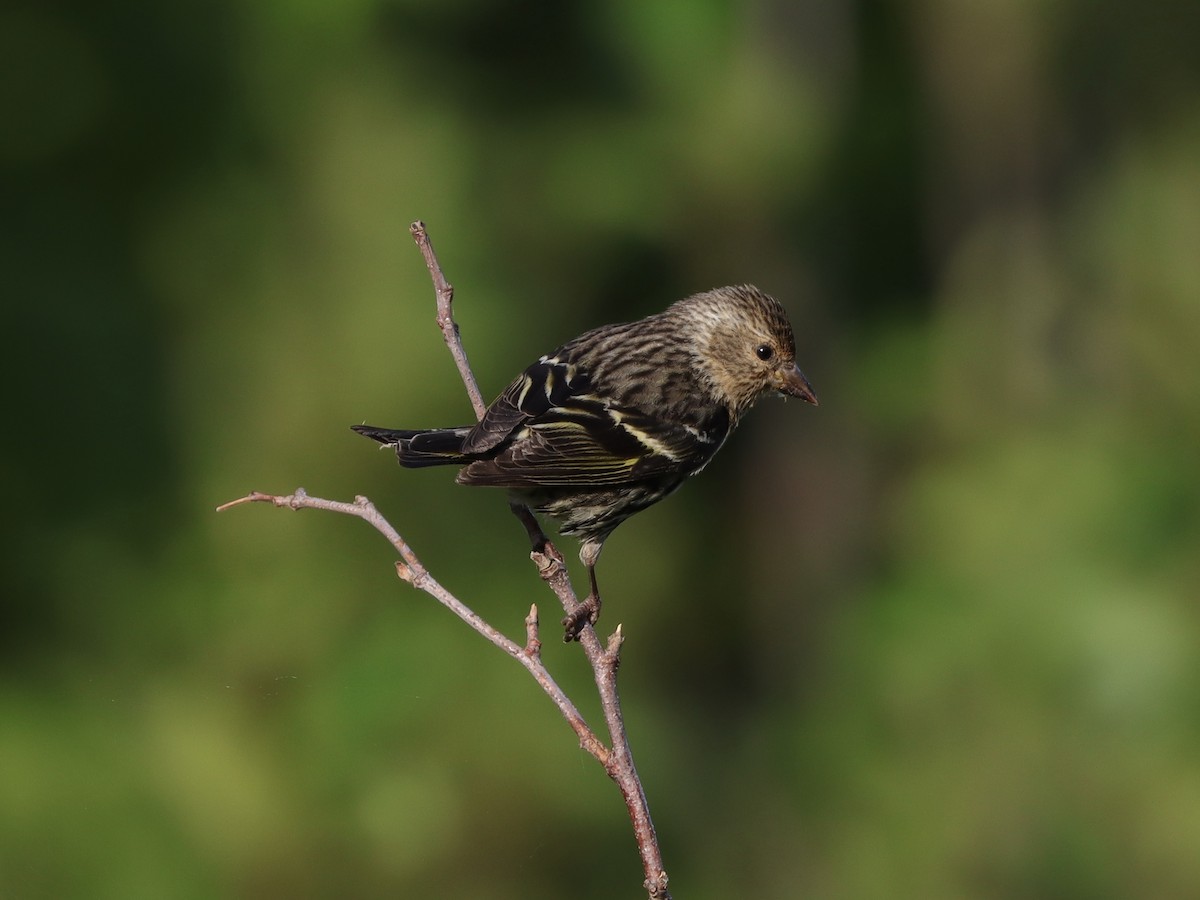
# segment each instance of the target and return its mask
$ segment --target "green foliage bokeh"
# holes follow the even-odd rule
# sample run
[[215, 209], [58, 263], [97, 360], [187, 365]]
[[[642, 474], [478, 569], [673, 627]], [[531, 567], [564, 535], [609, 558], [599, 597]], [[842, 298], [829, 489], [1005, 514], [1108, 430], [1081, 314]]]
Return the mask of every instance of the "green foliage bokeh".
[[[18, 4], [0, 13], [5, 378], [10, 401], [0, 466], [6, 498], [0, 672], [0, 897], [637, 897], [641, 871], [620, 798], [524, 672], [394, 575], [389, 547], [362, 523], [335, 515], [214, 506], [252, 490], [373, 498], [445, 584], [511, 635], [534, 600], [556, 618], [500, 496], [455, 487], [448, 471], [403, 472], [347, 426], [462, 424], [471, 412], [433, 321], [433, 290], [406, 226], [425, 219], [457, 294], [457, 314], [476, 373], [489, 396], [537, 355], [590, 326], [644, 315], [693, 290], [750, 280], [784, 300], [821, 407], [764, 402], [702, 478], [617, 531], [600, 563], [606, 628], [625, 623], [623, 689], [631, 733], [677, 897], [972, 898], [1200, 897], [1200, 73], [1196, 4], [1096, 2], [537, 3], [186, 3]], [[590, 718], [600, 724], [579, 652], [546, 637], [546, 658]]]

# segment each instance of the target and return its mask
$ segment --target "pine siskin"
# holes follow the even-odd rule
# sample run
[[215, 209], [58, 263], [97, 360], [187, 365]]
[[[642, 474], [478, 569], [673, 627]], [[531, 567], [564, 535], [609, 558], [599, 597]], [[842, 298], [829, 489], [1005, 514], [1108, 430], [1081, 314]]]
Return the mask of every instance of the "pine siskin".
[[796, 364], [793, 333], [783, 305], [751, 285], [722, 287], [683, 299], [662, 312], [636, 322], [604, 326], [581, 335], [529, 366], [490, 406], [477, 426], [402, 431], [358, 424], [352, 430], [395, 448], [401, 465], [411, 468], [449, 464], [461, 466], [458, 483], [508, 488], [514, 500], [559, 522], [560, 533], [580, 538], [580, 558], [589, 572], [590, 594], [578, 610], [564, 620], [567, 641], [576, 638], [585, 621], [595, 623], [601, 606], [594, 569], [605, 540], [622, 521], [671, 494], [686, 478], [702, 471], [756, 400], [772, 391], [817, 404], [816, 394]]

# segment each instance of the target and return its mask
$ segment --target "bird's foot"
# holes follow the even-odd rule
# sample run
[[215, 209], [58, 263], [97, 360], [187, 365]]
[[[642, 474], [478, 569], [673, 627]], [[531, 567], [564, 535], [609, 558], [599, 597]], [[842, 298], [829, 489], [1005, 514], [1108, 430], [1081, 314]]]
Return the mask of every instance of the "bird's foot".
[[548, 539], [537, 520], [526, 505], [510, 499], [510, 509], [521, 522], [525, 529], [529, 538], [532, 551], [536, 553], [544, 553], [553, 557], [557, 555], [557, 551]]
[[563, 640], [567, 643], [579, 640], [581, 632], [586, 625], [594, 625], [599, 618], [601, 603], [599, 595], [595, 593], [590, 593], [585, 600], [578, 604], [562, 621], [565, 631]]
[[548, 578], [555, 567], [565, 567], [565, 562], [562, 555], [554, 545], [547, 540], [542, 546], [533, 548], [530, 555], [543, 578]]

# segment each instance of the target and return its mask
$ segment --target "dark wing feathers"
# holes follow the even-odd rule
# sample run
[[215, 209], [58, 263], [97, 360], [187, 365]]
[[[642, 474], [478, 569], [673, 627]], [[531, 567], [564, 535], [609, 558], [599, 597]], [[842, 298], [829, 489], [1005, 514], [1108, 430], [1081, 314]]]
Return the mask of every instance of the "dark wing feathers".
[[509, 444], [492, 458], [474, 460], [459, 473], [458, 482], [466, 484], [527, 488], [542, 486], [614, 486], [638, 482], [670, 471], [688, 476], [702, 468], [719, 448], [728, 431], [728, 419], [722, 416], [709, 431], [653, 421], [639, 412], [607, 407], [586, 395], [549, 409], [546, 414], [523, 425]]
[[[618, 487], [665, 475], [684, 477], [698, 472], [714, 456], [733, 426], [726, 406], [708, 407], [699, 419], [680, 419], [679, 404], [662, 404], [662, 390], [626, 390], [619, 400], [608, 386], [599, 385], [585, 368], [576, 345], [587, 345], [587, 335], [530, 365], [488, 408], [480, 422], [472, 427], [423, 431], [404, 431], [358, 426], [354, 429], [382, 443], [394, 444], [403, 465], [414, 467], [458, 462], [464, 465], [458, 476], [459, 483], [517, 488], [593, 486]], [[639, 396], [655, 404], [650, 413], [640, 409]], [[638, 372], [651, 380], [652, 372]]]
[[556, 422], [545, 422], [530, 428], [494, 458], [473, 461], [458, 474], [459, 483], [520, 488], [543, 486], [618, 484], [631, 480], [630, 473], [639, 460], [638, 456], [626, 454], [615, 455], [595, 438], [588, 428], [575, 421], [566, 419]]
[[480, 422], [467, 437], [463, 444], [463, 452], [472, 455], [485, 453], [499, 446], [529, 421], [545, 415], [555, 408], [569, 404], [572, 398], [590, 389], [590, 379], [574, 364], [559, 361], [555, 356], [544, 357], [529, 367], [491, 404]]
[[522, 376], [505, 390], [488, 408], [478, 425], [474, 426], [463, 442], [463, 451], [471, 455], [484, 454], [503, 443], [527, 418], [518, 405], [519, 394], [524, 388], [525, 376]]

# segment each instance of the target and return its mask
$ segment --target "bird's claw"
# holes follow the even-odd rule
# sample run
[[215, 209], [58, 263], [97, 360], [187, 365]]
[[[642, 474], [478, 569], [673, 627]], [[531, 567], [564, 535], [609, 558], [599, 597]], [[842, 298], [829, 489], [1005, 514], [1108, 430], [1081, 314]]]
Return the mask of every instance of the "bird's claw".
[[563, 641], [567, 643], [579, 640], [581, 632], [586, 625], [594, 625], [598, 621], [601, 605], [599, 595], [591, 594], [578, 605], [562, 621], [565, 631]]

